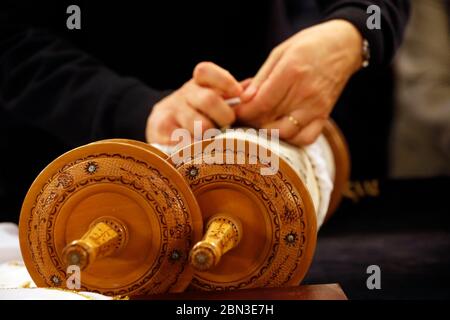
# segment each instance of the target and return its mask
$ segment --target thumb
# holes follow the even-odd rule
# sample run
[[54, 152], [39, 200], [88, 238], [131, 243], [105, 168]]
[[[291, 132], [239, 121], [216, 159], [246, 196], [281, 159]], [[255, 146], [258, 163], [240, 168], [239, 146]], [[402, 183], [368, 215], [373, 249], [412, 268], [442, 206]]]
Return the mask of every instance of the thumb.
[[242, 87], [240, 83], [226, 70], [219, 66], [211, 62], [200, 62], [195, 68], [193, 74], [193, 78], [196, 83], [201, 86], [207, 87], [211, 89], [219, 91], [223, 96], [228, 97], [232, 97], [239, 96], [242, 92]]

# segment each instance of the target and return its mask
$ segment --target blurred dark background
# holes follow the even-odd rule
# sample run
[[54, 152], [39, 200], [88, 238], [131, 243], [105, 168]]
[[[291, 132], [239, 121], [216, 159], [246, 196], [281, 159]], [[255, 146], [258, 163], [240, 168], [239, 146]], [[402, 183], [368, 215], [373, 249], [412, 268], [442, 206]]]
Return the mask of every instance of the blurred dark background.
[[[450, 299], [450, 291], [450, 178], [450, 60], [449, 1], [441, 0], [411, 0], [412, 11], [404, 42], [398, 53], [392, 66], [385, 70], [377, 70], [370, 88], [361, 74], [353, 78], [333, 115], [345, 133], [349, 143], [353, 162], [352, 178], [347, 195], [337, 213], [320, 231], [315, 259], [304, 283], [340, 283], [350, 299]], [[379, 265], [381, 272], [381, 290], [369, 290], [365, 284], [369, 275], [366, 271], [369, 265]], [[291, 2], [293, 6], [302, 4], [306, 8], [293, 12], [315, 12], [314, 1]], [[301, 25], [311, 16], [293, 15], [293, 22]], [[371, 102], [366, 99], [375, 90], [377, 98]]]
[[[374, 70], [369, 68], [355, 75], [347, 86], [332, 115], [346, 136], [351, 151], [352, 165], [351, 182], [339, 210], [320, 232], [315, 259], [304, 283], [339, 282], [350, 299], [448, 299], [450, 295], [450, 234], [449, 225], [450, 207], [447, 200], [450, 195], [450, 92], [449, 0], [413, 0], [411, 17], [404, 43], [392, 65]], [[38, 132], [22, 125], [19, 120], [9, 119], [0, 126], [0, 149], [15, 150], [13, 154], [4, 152], [0, 158], [0, 180], [14, 181], [14, 185], [0, 184], [1, 221], [17, 221], [21, 202], [34, 177], [54, 158], [73, 147], [65, 142], [63, 137], [56, 137], [43, 130]], [[163, 88], [181, 84], [190, 77], [191, 69], [185, 66], [195, 65], [195, 50], [208, 50], [200, 43], [190, 44], [188, 39], [180, 39], [180, 50], [172, 53], [174, 61], [182, 58], [184, 62], [168, 71], [165, 78], [153, 79], [151, 75], [144, 79], [147, 83]], [[287, 0], [284, 7], [291, 33], [317, 23], [321, 17], [314, 0]], [[232, 65], [244, 55], [244, 60], [253, 62], [247, 66], [247, 71], [255, 69], [262, 63], [273, 45], [283, 40], [287, 35], [274, 33], [265, 50], [254, 52], [250, 43], [246, 52], [233, 52], [233, 39], [218, 38], [218, 45], [224, 41], [230, 43], [229, 53], [232, 58], [230, 63], [206, 51], [202, 53], [218, 64]], [[146, 68], [162, 68], [156, 53], [152, 53], [151, 45], [144, 40], [134, 48], [131, 43], [121, 44], [140, 57], [154, 54]], [[381, 268], [381, 290], [370, 290], [366, 287], [367, 267], [374, 264]], [[104, 63], [117, 66], [119, 72], [128, 68], [130, 64], [137, 75], [148, 73], [135, 61], [122, 61], [111, 53], [111, 60]], [[84, 36], [93, 47], [102, 46], [100, 35], [88, 33], [89, 27], [70, 40], [76, 43]], [[113, 38], [122, 32], [119, 21], [107, 21], [112, 23], [108, 37]], [[193, 23], [181, 10], [173, 18]], [[248, 16], [254, 15], [252, 6], [241, 5], [240, 10], [247, 10]], [[250, 38], [243, 36], [235, 46], [240, 46]], [[245, 71], [236, 75], [239, 79], [249, 75]], [[259, 30], [246, 30], [248, 36]], [[232, 18], [234, 8], [228, 8]], [[143, 18], [152, 13], [142, 12]], [[174, 34], [178, 30], [165, 30]], [[64, 124], [76, 127], [76, 123]], [[107, 20], [108, 10], [103, 13]], [[11, 199], [13, 193], [17, 199]]]

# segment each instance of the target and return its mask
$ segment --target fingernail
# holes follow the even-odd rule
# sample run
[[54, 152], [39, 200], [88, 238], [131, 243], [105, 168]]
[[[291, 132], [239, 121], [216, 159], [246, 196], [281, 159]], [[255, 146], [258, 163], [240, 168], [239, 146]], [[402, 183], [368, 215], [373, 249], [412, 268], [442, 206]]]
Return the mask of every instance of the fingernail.
[[240, 104], [241, 102], [241, 98], [239, 97], [233, 97], [235, 98], [230, 98], [225, 100], [225, 104], [226, 103], [230, 106], [234, 106]]
[[252, 84], [250, 84], [246, 89], [242, 95], [242, 97], [244, 100], [248, 100], [252, 98], [255, 94], [257, 90], [257, 87]]
[[244, 90], [243, 91], [243, 87], [239, 84], [235, 87], [234, 92], [235, 94], [233, 95], [237, 96], [242, 94]]

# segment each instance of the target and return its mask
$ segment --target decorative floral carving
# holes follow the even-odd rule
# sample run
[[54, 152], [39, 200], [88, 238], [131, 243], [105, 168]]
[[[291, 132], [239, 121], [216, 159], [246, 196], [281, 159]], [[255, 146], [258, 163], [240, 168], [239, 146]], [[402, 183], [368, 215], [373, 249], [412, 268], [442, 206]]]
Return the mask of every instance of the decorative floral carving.
[[55, 275], [54, 274], [51, 278], [51, 282], [56, 286], [59, 286], [61, 283], [62, 282], [59, 276]]
[[62, 173], [58, 178], [58, 182], [57, 187], [58, 187], [62, 186], [64, 189], [68, 188], [73, 184], [74, 180], [73, 176], [68, 173]]
[[293, 209], [289, 208], [289, 206], [285, 204], [284, 207], [284, 211], [282, 215], [281, 216], [282, 221], [285, 223], [290, 223], [288, 224], [295, 223], [299, 218], [298, 211]]
[[97, 163], [92, 161], [86, 164], [85, 169], [86, 173], [91, 175], [95, 173], [98, 169], [99, 167]]
[[288, 246], [294, 246], [296, 243], [298, 239], [298, 236], [296, 232], [292, 231], [288, 233], [284, 238], [285, 241]]
[[186, 171], [186, 175], [190, 180], [194, 180], [198, 176], [199, 172], [199, 168], [193, 165], [187, 167]]
[[175, 262], [180, 260], [182, 258], [182, 254], [181, 252], [177, 250], [173, 250], [170, 254], [169, 258], [171, 262]]

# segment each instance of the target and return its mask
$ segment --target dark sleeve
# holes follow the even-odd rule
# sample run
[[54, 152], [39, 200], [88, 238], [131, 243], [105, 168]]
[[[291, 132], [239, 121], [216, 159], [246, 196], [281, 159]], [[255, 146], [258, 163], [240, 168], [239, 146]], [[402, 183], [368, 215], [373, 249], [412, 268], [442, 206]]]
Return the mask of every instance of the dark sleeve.
[[154, 103], [163, 97], [164, 93], [152, 90], [138, 80], [120, 76], [93, 58], [64, 39], [54, 34], [47, 29], [31, 24], [31, 15], [45, 19], [45, 12], [39, 11], [39, 3], [34, 7], [26, 1], [16, 1], [2, 0], [0, 7], [0, 107], [16, 119], [49, 132], [69, 145], [78, 145], [105, 138], [120, 137], [144, 140], [146, 120]]
[[[371, 65], [382, 65], [389, 64], [401, 42], [406, 24], [409, 16], [410, 4], [408, 0], [317, 0], [320, 8], [326, 20], [335, 19], [344, 19], [349, 21], [355, 25], [359, 30], [364, 38], [369, 42], [371, 54]], [[371, 5], [375, 5], [379, 6], [381, 14], [381, 29], [375, 29], [371, 30], [367, 28], [367, 20], [371, 14], [367, 12], [367, 8]]]

